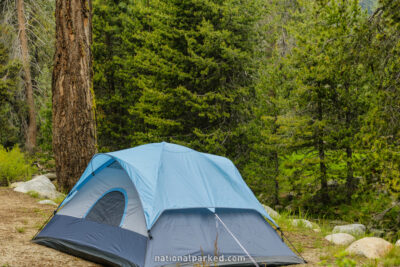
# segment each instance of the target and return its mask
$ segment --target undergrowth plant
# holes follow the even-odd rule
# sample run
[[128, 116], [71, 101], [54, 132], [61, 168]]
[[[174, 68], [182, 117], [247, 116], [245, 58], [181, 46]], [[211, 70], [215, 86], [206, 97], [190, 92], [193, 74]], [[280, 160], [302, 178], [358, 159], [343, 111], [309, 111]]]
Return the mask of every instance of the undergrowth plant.
[[10, 150], [5, 149], [4, 147], [0, 145], [0, 186], [5, 186], [15, 181], [22, 180], [27, 180], [31, 178], [32, 174], [36, 172], [36, 168], [31, 164], [31, 160], [26, 157], [24, 153], [20, 150], [18, 146], [15, 146]]

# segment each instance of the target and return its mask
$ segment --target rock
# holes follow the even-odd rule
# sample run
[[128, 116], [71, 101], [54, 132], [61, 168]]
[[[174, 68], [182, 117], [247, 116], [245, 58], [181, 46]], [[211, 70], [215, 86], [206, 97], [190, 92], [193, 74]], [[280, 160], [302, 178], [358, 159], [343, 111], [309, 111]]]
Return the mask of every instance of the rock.
[[25, 182], [13, 182], [15, 183], [11, 183], [9, 187], [11, 188], [15, 188], [22, 184], [23, 183]]
[[387, 241], [383, 239], [375, 237], [366, 237], [352, 243], [346, 250], [349, 254], [354, 254], [366, 257], [370, 259], [374, 259], [382, 257], [393, 248], [393, 245]]
[[360, 224], [349, 224], [347, 225], [335, 226], [332, 232], [335, 233], [346, 233], [350, 234], [361, 235], [365, 234], [366, 227], [364, 225]]
[[336, 245], [346, 245], [351, 244], [354, 240], [355, 242], [355, 237], [352, 236], [352, 235], [345, 233], [334, 233], [336, 234], [332, 234], [325, 237], [325, 239], [332, 243], [333, 243]]
[[29, 192], [30, 191], [34, 191], [38, 193], [41, 198], [45, 198], [54, 199], [62, 195], [61, 193], [57, 192], [55, 187], [47, 177], [43, 175], [42, 175], [34, 177], [32, 180], [19, 184], [15, 189], [14, 187], [14, 191], [25, 193]]
[[56, 179], [57, 177], [55, 173], [48, 173], [44, 175], [52, 181]]
[[275, 210], [270, 207], [266, 205], [263, 205], [264, 208], [267, 213], [273, 218], [278, 218], [280, 217], [279, 213], [275, 211]]
[[301, 225], [307, 228], [313, 228], [313, 224], [309, 221], [304, 219], [293, 219], [292, 221], [292, 225], [296, 226], [300, 226]]
[[44, 204], [58, 206], [54, 201], [47, 199], [46, 200], [42, 200], [37, 203], [41, 204]]
[[313, 231], [318, 233], [322, 231], [321, 230], [320, 228], [314, 228]]
[[395, 243], [395, 246], [400, 247], [400, 239], [396, 241], [398, 242]]

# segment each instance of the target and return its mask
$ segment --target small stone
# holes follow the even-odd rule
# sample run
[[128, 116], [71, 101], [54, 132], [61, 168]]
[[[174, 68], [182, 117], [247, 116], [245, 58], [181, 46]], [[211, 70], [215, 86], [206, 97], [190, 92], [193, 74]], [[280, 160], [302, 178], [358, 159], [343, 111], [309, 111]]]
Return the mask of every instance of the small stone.
[[395, 246], [400, 247], [400, 239], [396, 241], [398, 242], [395, 243]]
[[347, 225], [335, 226], [332, 232], [335, 233], [346, 233], [350, 234], [361, 235], [365, 234], [366, 227], [364, 225], [360, 224], [349, 224]]
[[301, 225], [307, 228], [313, 228], [313, 224], [309, 221], [304, 219], [293, 219], [292, 221], [292, 225], [296, 226], [300, 226]]
[[319, 233], [321, 232], [321, 229], [319, 228], [314, 228], [313, 231]]
[[370, 259], [376, 259], [385, 256], [393, 247], [393, 245], [387, 241], [381, 238], [373, 237], [366, 237], [352, 243], [346, 250], [348, 253], [363, 256]]
[[280, 217], [279, 213], [275, 211], [275, 210], [270, 207], [266, 205], [263, 205], [264, 208], [267, 213], [273, 218], [278, 218]]
[[48, 173], [44, 175], [52, 181], [56, 179], [57, 177], [55, 173]]
[[44, 204], [58, 206], [54, 201], [46, 199], [47, 200], [42, 200], [37, 203], [41, 204]]
[[355, 237], [352, 236], [352, 235], [345, 233], [334, 233], [336, 234], [332, 234], [325, 237], [325, 239], [332, 243], [333, 243], [336, 245], [346, 245], [350, 244], [355, 241]]

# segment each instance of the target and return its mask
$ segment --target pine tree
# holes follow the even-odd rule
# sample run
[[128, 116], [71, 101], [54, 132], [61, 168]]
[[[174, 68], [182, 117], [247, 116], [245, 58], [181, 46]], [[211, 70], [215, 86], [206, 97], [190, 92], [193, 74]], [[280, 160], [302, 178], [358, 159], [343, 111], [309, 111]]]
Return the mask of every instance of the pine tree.
[[[11, 60], [9, 56], [10, 51], [4, 43], [0, 41], [0, 129], [1, 127], [0, 136], [0, 145], [1, 145], [7, 148], [11, 147], [18, 142], [19, 133], [19, 129], [16, 125], [18, 122], [18, 117], [14, 117], [12, 110], [15, 109], [23, 109], [23, 102], [18, 100], [18, 94], [17, 85], [19, 82], [19, 74], [21, 66], [19, 62], [14, 60]], [[0, 23], [0, 32], [3, 32], [4, 29]]]
[[289, 37], [286, 28], [286, 24], [291, 20], [291, 14], [297, 7], [296, 1], [289, 1], [271, 0], [267, 2], [267, 8], [268, 12], [264, 14], [259, 26], [261, 33], [263, 46], [260, 47], [258, 58], [260, 62], [258, 65], [258, 79], [256, 89], [256, 99], [254, 107], [254, 117], [251, 123], [247, 129], [249, 133], [250, 152], [249, 159], [246, 163], [243, 174], [247, 178], [247, 182], [260, 200], [270, 204], [280, 204], [280, 183], [286, 181], [282, 174], [282, 158], [288, 151], [288, 144], [285, 138], [285, 121], [284, 117], [287, 111], [287, 100], [285, 96], [290, 85], [288, 78], [288, 70], [285, 61], [285, 57], [291, 51], [293, 38]]
[[[293, 143], [296, 147], [304, 149], [302, 153], [309, 156], [304, 157], [301, 165], [306, 163], [319, 165], [320, 196], [322, 201], [328, 203], [328, 179], [340, 179], [342, 171], [329, 167], [335, 165], [340, 165], [341, 151], [345, 149], [346, 179], [348, 196], [352, 195], [354, 188], [353, 145], [355, 141], [355, 136], [360, 127], [359, 116], [364, 112], [362, 95], [364, 67], [359, 63], [356, 38], [362, 21], [366, 18], [362, 13], [357, 1], [347, 0], [340, 1], [322, 1], [311, 3], [304, 3], [304, 11], [298, 14], [302, 23], [295, 25], [292, 29], [298, 31], [296, 35], [296, 46], [290, 59], [290, 64], [295, 67], [295, 73], [296, 84], [291, 94], [292, 109], [295, 121], [293, 125]], [[310, 19], [304, 19], [306, 15]]]
[[400, 163], [400, 159], [398, 151], [400, 147], [399, 139], [400, 137], [400, 113], [399, 106], [400, 100], [399, 96], [400, 59], [400, 17], [398, 12], [400, 5], [399, 1], [381, 0], [378, 8], [370, 20], [368, 33], [369, 43], [363, 59], [371, 70], [371, 77], [370, 81], [373, 97], [369, 98], [371, 107], [365, 117], [365, 122], [359, 137], [361, 144], [366, 151], [368, 151], [361, 165], [363, 175], [365, 176], [370, 187], [374, 184], [380, 186], [383, 180], [395, 195], [400, 196], [400, 174], [399, 169]]
[[[243, 124], [249, 121], [251, 104], [254, 98], [254, 90], [252, 86], [254, 69], [253, 62], [255, 40], [254, 33], [258, 18], [256, 1], [203, 1], [160, 1], [140, 2], [122, 1], [117, 4], [99, 5], [95, 12], [95, 37], [94, 51], [95, 55], [95, 69], [99, 71], [95, 78], [95, 88], [98, 98], [100, 143], [108, 149], [120, 148], [149, 142], [166, 141], [184, 144], [194, 148], [213, 153], [235, 155], [240, 157], [247, 153]], [[106, 29], [106, 33], [99, 32]]]

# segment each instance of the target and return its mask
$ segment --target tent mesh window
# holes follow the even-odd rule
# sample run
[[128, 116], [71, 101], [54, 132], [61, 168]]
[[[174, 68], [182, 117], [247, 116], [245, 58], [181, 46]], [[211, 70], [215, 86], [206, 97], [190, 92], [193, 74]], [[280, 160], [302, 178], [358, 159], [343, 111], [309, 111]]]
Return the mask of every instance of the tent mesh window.
[[119, 191], [112, 191], [107, 193], [98, 200], [91, 208], [86, 216], [86, 220], [88, 220], [96, 222], [110, 225], [115, 226], [121, 226], [123, 217], [125, 210], [125, 197], [123, 193]]

